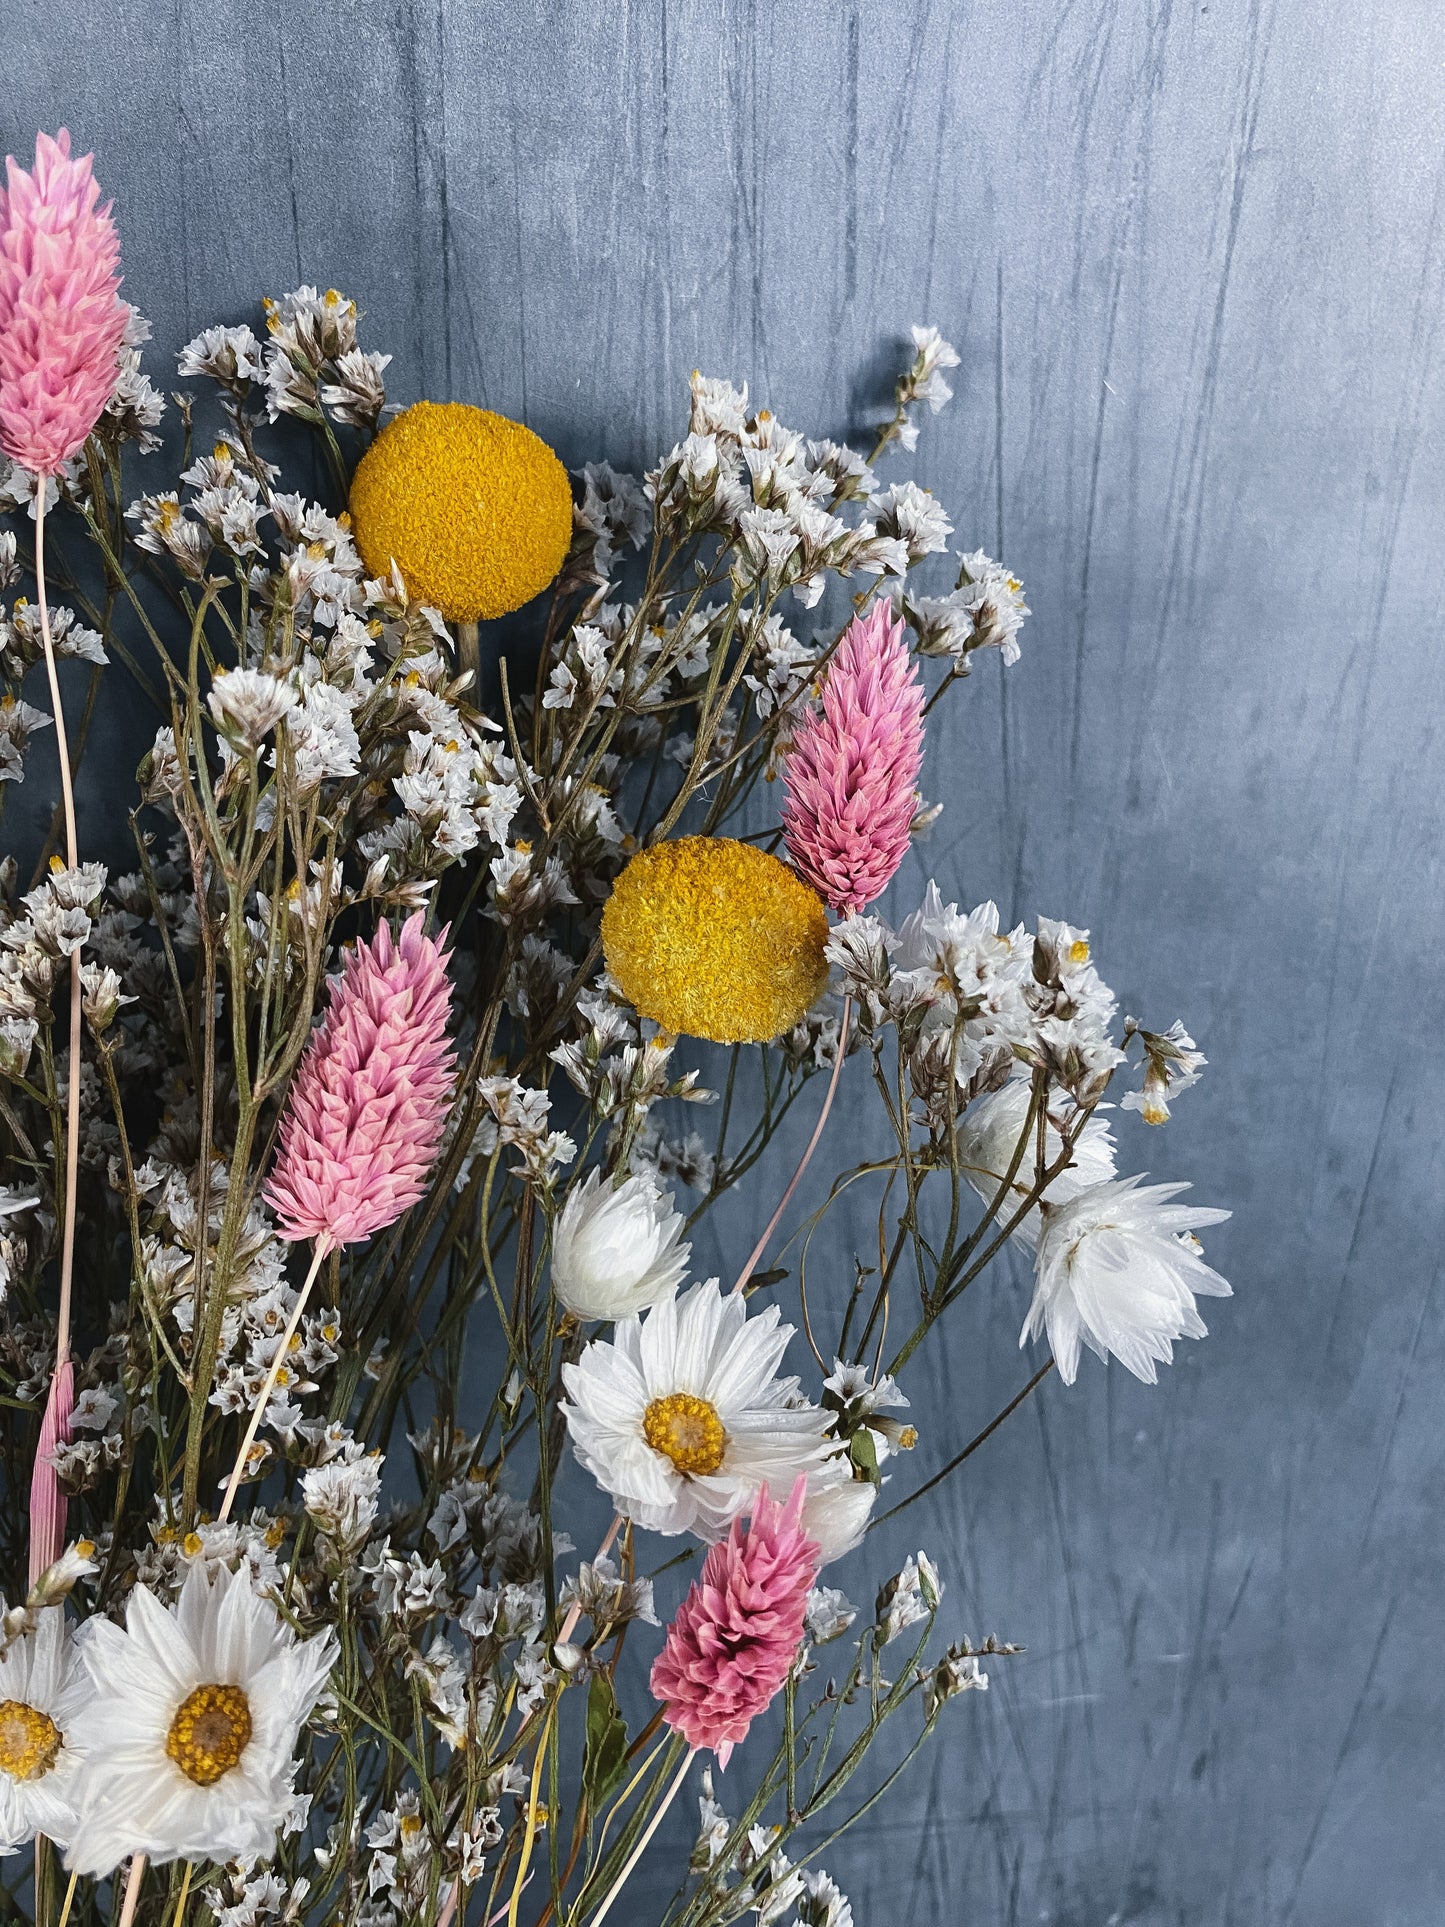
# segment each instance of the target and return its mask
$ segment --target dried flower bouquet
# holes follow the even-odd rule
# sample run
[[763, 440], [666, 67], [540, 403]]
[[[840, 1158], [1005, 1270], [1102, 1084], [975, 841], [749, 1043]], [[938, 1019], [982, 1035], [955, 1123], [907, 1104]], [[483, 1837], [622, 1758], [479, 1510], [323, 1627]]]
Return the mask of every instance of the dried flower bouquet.
[[[876, 908], [930, 810], [918, 798], [926, 718], [988, 650], [1017, 659], [1022, 587], [980, 551], [942, 562], [953, 529], [931, 494], [876, 472], [948, 398], [953, 349], [924, 327], [870, 454], [792, 432], [726, 382], [693, 376], [687, 435], [640, 484], [598, 462], [573, 478], [527, 428], [453, 401], [392, 410], [352, 301], [305, 287], [265, 304], [265, 329], [211, 327], [181, 351], [176, 485], [154, 478], [166, 405], [140, 364], [146, 326], [120, 297], [116, 228], [64, 133], [0, 197], [0, 587], [0, 782], [53, 784], [60, 807], [27, 889], [16, 855], [0, 871], [0, 1363], [8, 1483], [0, 1520], [0, 1840], [9, 1913], [38, 1922], [601, 1923], [680, 1790], [691, 1783], [701, 1824], [666, 1922], [851, 1922], [824, 1864], [832, 1840], [875, 1802], [1000, 1645], [961, 1637], [928, 1556], [864, 1581], [881, 1486], [895, 1512], [957, 1467], [893, 1463], [915, 1444], [904, 1371], [921, 1342], [1010, 1239], [1033, 1254], [1037, 1285], [1022, 1335], [1072, 1384], [1084, 1345], [1151, 1382], [1178, 1337], [1203, 1335], [1196, 1297], [1228, 1293], [1192, 1234], [1224, 1216], [1117, 1174], [1108, 1093], [1132, 1059], [1124, 1108], [1157, 1125], [1204, 1062], [1187, 1033], [1122, 1022], [1081, 929], [1049, 920], [1006, 931], [992, 903], [963, 914], [932, 886], [906, 916]], [[134, 867], [108, 874], [118, 823], [78, 821], [71, 781], [113, 657], [156, 703], [158, 727], [129, 807]], [[877, 1189], [877, 1249], [808, 1300], [797, 1239], [864, 1180]], [[692, 1279], [693, 1227], [744, 1181], [772, 1215], [723, 1281]], [[833, 1175], [820, 1211], [789, 1223], [794, 1186], [820, 1148]], [[532, 631], [503, 654], [478, 625], [526, 605]], [[799, 1163], [774, 1143], [794, 1109], [811, 1134]], [[871, 1743], [896, 1716], [908, 1734], [879, 1767]], [[279, 453], [322, 480], [283, 489]]]

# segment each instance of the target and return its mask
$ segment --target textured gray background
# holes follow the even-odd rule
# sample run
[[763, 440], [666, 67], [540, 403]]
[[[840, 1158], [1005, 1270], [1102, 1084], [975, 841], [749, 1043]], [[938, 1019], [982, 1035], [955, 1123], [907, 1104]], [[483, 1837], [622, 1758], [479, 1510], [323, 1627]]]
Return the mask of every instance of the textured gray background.
[[[341, 284], [369, 310], [369, 341], [396, 350], [395, 393], [461, 396], [522, 415], [565, 453], [641, 464], [674, 438], [691, 367], [745, 377], [789, 422], [840, 432], [878, 383], [880, 341], [934, 319], [962, 349], [958, 403], [927, 432], [919, 466], [969, 538], [1007, 555], [1036, 611], [1007, 684], [990, 662], [933, 742], [927, 789], [950, 804], [927, 858], [949, 893], [1085, 922], [1129, 1009], [1192, 1027], [1214, 1066], [1162, 1135], [1127, 1120], [1124, 1156], [1237, 1211], [1209, 1247], [1239, 1291], [1154, 1391], [1089, 1361], [1073, 1391], [1051, 1384], [899, 1538], [941, 1551], [962, 1625], [1025, 1641], [1030, 1653], [961, 1705], [910, 1789], [834, 1860], [862, 1922], [1431, 1923], [1445, 1916], [1441, 1646], [1440, 976], [1441, 217], [1445, 156], [1445, 14], [1427, 1], [1039, 0], [523, 5], [6, 0], [0, 135], [14, 148], [64, 119], [118, 201], [131, 296], [154, 318], [159, 350], [301, 278]], [[940, 1463], [1019, 1383], [1024, 1280], [1003, 1277], [959, 1307], [948, 1357], [913, 1374], [926, 1437], [900, 1484]]]

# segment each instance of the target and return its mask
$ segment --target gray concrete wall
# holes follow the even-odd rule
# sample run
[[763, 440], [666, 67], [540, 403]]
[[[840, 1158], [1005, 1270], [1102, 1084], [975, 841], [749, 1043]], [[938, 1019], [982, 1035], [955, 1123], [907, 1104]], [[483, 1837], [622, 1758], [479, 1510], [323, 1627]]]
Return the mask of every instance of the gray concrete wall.
[[[879, 380], [881, 341], [933, 319], [962, 349], [958, 403], [926, 433], [919, 472], [951, 505], [961, 535], [1007, 554], [1034, 606], [1023, 663], [1004, 681], [990, 662], [932, 742], [925, 789], [950, 805], [925, 858], [949, 893], [1085, 922], [1129, 1009], [1190, 1024], [1213, 1064], [1165, 1134], [1125, 1131], [1126, 1157], [1237, 1211], [1209, 1248], [1238, 1288], [1155, 1391], [1089, 1362], [1072, 1392], [1052, 1382], [899, 1537], [941, 1554], [963, 1625], [1024, 1641], [1030, 1653], [957, 1708], [910, 1788], [833, 1858], [862, 1924], [921, 1921], [1434, 1927], [1445, 1914], [1442, 1481], [1441, 1120], [1441, 227], [1445, 156], [1445, 12], [1423, 0], [891, 0], [636, 0], [545, 8], [483, 1], [5, 1], [0, 137], [24, 152], [37, 125], [68, 123], [118, 203], [130, 295], [155, 321], [159, 366], [190, 333], [304, 277], [357, 296], [403, 397], [452, 394], [523, 416], [565, 453], [641, 464], [674, 438], [691, 367], [743, 377], [790, 422], [838, 433]], [[905, 1479], [943, 1461], [1025, 1377], [1014, 1346], [1027, 1284], [1004, 1275], [960, 1306], [948, 1345], [913, 1374], [926, 1435]], [[766, 1208], [749, 1195], [735, 1220], [740, 1240]]]

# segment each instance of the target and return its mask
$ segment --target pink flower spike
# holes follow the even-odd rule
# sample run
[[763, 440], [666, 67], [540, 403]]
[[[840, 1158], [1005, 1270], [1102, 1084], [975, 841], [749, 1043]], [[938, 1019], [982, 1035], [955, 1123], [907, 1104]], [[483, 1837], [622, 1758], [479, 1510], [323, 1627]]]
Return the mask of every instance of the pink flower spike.
[[75, 1403], [73, 1362], [67, 1354], [53, 1373], [33, 1465], [29, 1507], [29, 1583], [32, 1589], [39, 1578], [59, 1557], [65, 1541], [68, 1502], [51, 1457], [58, 1448], [71, 1442], [70, 1422]]
[[695, 1748], [713, 1749], [721, 1766], [786, 1681], [802, 1640], [807, 1598], [819, 1568], [821, 1552], [800, 1526], [807, 1480], [800, 1475], [785, 1506], [771, 1501], [764, 1486], [746, 1531], [734, 1520], [728, 1539], [710, 1548], [701, 1574], [677, 1612], [651, 1674], [650, 1691], [664, 1705], [664, 1719]]
[[456, 1065], [447, 1034], [451, 992], [443, 944], [424, 935], [422, 912], [414, 914], [395, 939], [384, 921], [370, 946], [361, 942], [348, 954], [342, 975], [332, 981], [326, 1014], [312, 1036], [293, 1084], [281, 1128], [279, 1152], [265, 1191], [286, 1240], [316, 1240], [325, 1250], [363, 1240], [393, 1223], [422, 1196], [440, 1146]]
[[0, 192], [0, 450], [21, 466], [44, 477], [55, 474], [83, 445], [113, 393], [130, 309], [119, 297], [119, 244], [108, 203], [100, 209], [90, 156], [72, 160], [68, 133], [62, 128], [57, 139], [39, 133], [33, 174], [7, 157], [8, 192]]
[[806, 711], [784, 764], [783, 830], [792, 864], [835, 912], [858, 912], [880, 895], [906, 854], [922, 755], [924, 693], [916, 671], [911, 671], [903, 626], [886, 600], [879, 600], [848, 628], [827, 669], [820, 713]]

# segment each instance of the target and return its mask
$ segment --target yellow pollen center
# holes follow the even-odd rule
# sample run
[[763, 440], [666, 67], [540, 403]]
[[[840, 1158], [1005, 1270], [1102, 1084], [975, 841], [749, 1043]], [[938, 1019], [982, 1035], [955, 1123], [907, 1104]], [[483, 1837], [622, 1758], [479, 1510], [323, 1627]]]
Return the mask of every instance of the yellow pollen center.
[[1082, 939], [1076, 939], [1070, 946], [1068, 955], [1071, 962], [1077, 965], [1081, 965], [1089, 960], [1090, 952], [1090, 947], [1087, 941]]
[[708, 1401], [686, 1393], [675, 1393], [651, 1402], [644, 1413], [643, 1432], [647, 1445], [670, 1460], [683, 1476], [707, 1476], [717, 1471], [724, 1457], [727, 1437], [716, 1410]]
[[172, 1722], [166, 1741], [166, 1753], [197, 1786], [210, 1787], [237, 1764], [252, 1736], [252, 1723], [247, 1696], [235, 1685], [211, 1684], [198, 1687], [183, 1701]]
[[0, 1769], [18, 1781], [31, 1781], [41, 1777], [50, 1770], [61, 1745], [62, 1735], [54, 1723], [46, 1714], [23, 1702], [7, 1700], [0, 1704]]

